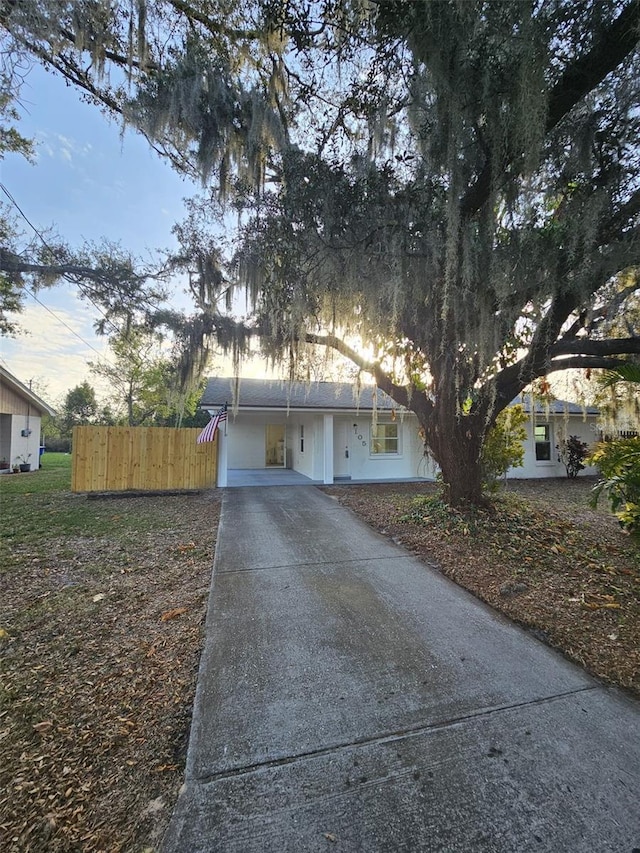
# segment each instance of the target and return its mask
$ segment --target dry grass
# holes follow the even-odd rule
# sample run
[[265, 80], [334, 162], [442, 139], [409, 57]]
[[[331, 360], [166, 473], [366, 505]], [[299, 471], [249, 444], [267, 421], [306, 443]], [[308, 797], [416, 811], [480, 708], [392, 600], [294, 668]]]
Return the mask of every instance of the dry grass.
[[[0, 658], [1, 672], [0, 707], [0, 849], [5, 853], [56, 853], [62, 851], [129, 853], [154, 849], [166, 826], [183, 777], [185, 753], [218, 520], [219, 499], [216, 493], [93, 501], [61, 491], [49, 497], [50, 531], [89, 508], [98, 530], [111, 523], [110, 534], [88, 530], [48, 533], [10, 536], [0, 575]], [[19, 500], [35, 514], [40, 502], [37, 494], [24, 494]], [[10, 508], [11, 496], [4, 495], [3, 506]]]
[[576, 480], [511, 481], [496, 497], [493, 510], [451, 514], [440, 502], [423, 499], [436, 494], [435, 486], [416, 484], [327, 487], [328, 491], [373, 526], [394, 539], [501, 612], [521, 624], [602, 679], [640, 694], [640, 542], [625, 535], [604, 504], [594, 511], [588, 504], [593, 481], [583, 478]]

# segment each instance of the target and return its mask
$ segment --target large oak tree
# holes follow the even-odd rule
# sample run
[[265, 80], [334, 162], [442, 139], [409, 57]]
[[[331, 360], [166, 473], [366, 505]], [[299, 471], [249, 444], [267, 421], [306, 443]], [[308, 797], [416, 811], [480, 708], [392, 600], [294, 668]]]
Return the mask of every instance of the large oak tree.
[[[352, 2], [345, 0], [142, 0], [138, 3], [4, 0], [0, 14], [12, 55], [25, 51], [66, 77], [102, 106], [137, 127], [179, 169], [202, 177], [208, 188], [181, 232], [202, 314], [191, 328], [193, 350], [216, 333], [238, 350], [253, 333], [261, 336], [269, 352], [294, 360], [308, 344], [333, 347], [370, 374], [392, 398], [418, 415], [427, 449], [439, 464], [452, 501], [481, 500], [480, 452], [485, 435], [500, 411], [533, 380], [562, 369], [616, 367], [622, 356], [640, 352], [639, 329], [629, 320], [622, 335], [611, 331], [638, 298], [640, 253], [639, 54], [640, 3], [635, 0], [539, 0], [533, 3], [472, 0]], [[226, 263], [208, 237], [208, 222], [231, 208], [240, 216], [238, 239]], [[253, 314], [248, 323], [231, 325], [216, 308], [221, 291], [246, 286]]]

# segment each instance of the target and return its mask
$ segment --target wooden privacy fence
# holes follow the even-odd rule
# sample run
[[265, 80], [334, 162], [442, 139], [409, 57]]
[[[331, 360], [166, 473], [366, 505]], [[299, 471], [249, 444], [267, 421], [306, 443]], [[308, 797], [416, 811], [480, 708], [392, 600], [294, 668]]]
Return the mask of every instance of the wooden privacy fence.
[[120, 491], [134, 490], [147, 491], [208, 488], [216, 486], [218, 438], [213, 442], [197, 444], [196, 439], [201, 430], [188, 428], [80, 426], [73, 429], [72, 462], [72, 492]]

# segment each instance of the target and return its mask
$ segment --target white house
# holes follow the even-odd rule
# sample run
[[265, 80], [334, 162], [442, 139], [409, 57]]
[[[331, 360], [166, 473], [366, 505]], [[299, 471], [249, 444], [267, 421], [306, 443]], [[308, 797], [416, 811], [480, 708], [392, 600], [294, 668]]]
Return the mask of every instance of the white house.
[[35, 394], [7, 370], [0, 366], [0, 461], [11, 467], [18, 462], [27, 461], [34, 468], [38, 468], [41, 440], [41, 418], [44, 413], [54, 415], [56, 411]]
[[[599, 409], [593, 407], [583, 407], [574, 403], [557, 400], [546, 406], [540, 403], [535, 403], [532, 413], [530, 395], [524, 394], [513, 402], [522, 405], [525, 411], [530, 417], [526, 426], [527, 438], [524, 444], [524, 458], [522, 467], [512, 468], [508, 471], [507, 478], [526, 478], [563, 477], [567, 475], [563, 463], [559, 461], [557, 447], [569, 436], [576, 436], [590, 447], [601, 439], [598, 424]], [[596, 475], [597, 469], [587, 467], [580, 474], [585, 475]]]
[[[359, 393], [350, 383], [321, 382], [308, 384], [274, 380], [243, 379], [239, 381], [236, 405], [232, 407], [235, 379], [226, 377], [209, 379], [199, 406], [212, 414], [227, 404], [228, 418], [226, 427], [221, 427], [217, 485], [224, 486], [234, 481], [234, 472], [291, 470], [311, 481], [327, 484], [344, 481], [434, 480], [438, 468], [424, 453], [415, 415], [401, 408], [382, 391], [371, 386], [362, 386]], [[564, 466], [558, 462], [556, 446], [565, 435], [577, 435], [590, 444], [597, 439], [595, 423], [598, 410], [555, 401], [549, 411], [537, 406], [528, 427], [524, 467], [510, 470], [509, 477], [556, 477], [565, 475]]]

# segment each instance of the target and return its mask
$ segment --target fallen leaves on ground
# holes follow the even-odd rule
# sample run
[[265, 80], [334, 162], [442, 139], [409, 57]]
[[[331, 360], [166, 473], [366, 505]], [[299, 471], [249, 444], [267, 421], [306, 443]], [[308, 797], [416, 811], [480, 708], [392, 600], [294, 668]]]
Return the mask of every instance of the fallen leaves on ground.
[[176, 618], [182, 615], [187, 612], [187, 607], [176, 607], [164, 612], [160, 617], [160, 621], [165, 622]]
[[589, 477], [575, 480], [512, 480], [495, 498], [492, 508], [452, 512], [437, 498], [434, 484], [398, 484], [328, 487], [324, 488], [372, 525], [504, 614], [535, 632], [536, 636], [560, 650], [600, 678], [640, 694], [640, 543], [624, 534], [614, 517], [602, 507], [594, 511], [588, 504], [593, 482]]
[[[51, 537], [42, 551], [30, 544], [14, 548], [10, 567], [0, 573], [1, 620], [6, 635], [1, 648], [2, 688], [0, 695], [0, 847], [4, 853], [51, 853], [131, 853], [155, 849], [168, 820], [181, 783], [218, 520], [219, 496], [211, 491], [202, 495], [117, 499], [113, 537]], [[118, 516], [161, 512], [165, 529], [122, 540], [117, 536]]]

